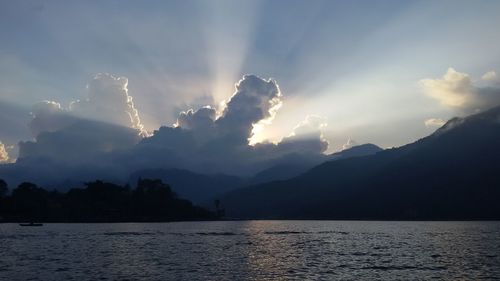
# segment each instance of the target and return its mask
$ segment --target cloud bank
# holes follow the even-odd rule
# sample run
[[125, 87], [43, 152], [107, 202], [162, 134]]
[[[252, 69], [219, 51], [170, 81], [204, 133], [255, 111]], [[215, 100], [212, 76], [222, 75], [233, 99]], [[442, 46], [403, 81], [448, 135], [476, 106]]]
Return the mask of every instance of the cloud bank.
[[[247, 74], [235, 84], [235, 91], [228, 100], [223, 102], [220, 111], [208, 105], [182, 111], [178, 116], [176, 123], [171, 126], [163, 126], [151, 133], [145, 132], [140, 120], [140, 114], [133, 103], [127, 89], [128, 78], [99, 73], [88, 83], [88, 98], [73, 102], [66, 108], [56, 101], [43, 101], [33, 106], [32, 119], [29, 126], [36, 140], [20, 143], [19, 162], [23, 165], [39, 165], [46, 162], [45, 168], [50, 169], [49, 163], [57, 163], [58, 169], [68, 169], [65, 176], [72, 178], [83, 178], [77, 173], [82, 173], [89, 177], [95, 177], [95, 173], [105, 170], [110, 176], [123, 179], [136, 170], [163, 168], [179, 168], [205, 173], [224, 173], [242, 175], [249, 175], [277, 164], [291, 161], [320, 163], [324, 158], [323, 152], [328, 149], [328, 141], [323, 137], [322, 130], [327, 126], [325, 118], [314, 115], [308, 116], [294, 128], [292, 132], [278, 143], [264, 142], [249, 144], [257, 127], [271, 123], [282, 104], [282, 94], [276, 81]], [[55, 173], [48, 173], [53, 177]]]
[[[468, 114], [489, 109], [500, 104], [500, 85], [496, 73], [493, 71], [488, 72], [482, 76], [482, 81], [475, 81], [466, 73], [458, 72], [452, 68], [449, 68], [443, 77], [439, 79], [423, 79], [420, 82], [425, 92], [428, 96], [437, 100], [443, 105], [458, 110], [463, 113]], [[484, 85], [479, 85], [483, 82]]]
[[240, 174], [243, 170], [250, 173], [258, 171], [290, 154], [321, 158], [323, 153], [328, 147], [328, 143], [323, 137], [321, 130], [326, 126], [326, 122], [323, 118], [316, 116], [309, 116], [295, 128], [293, 133], [276, 144], [268, 142], [249, 144], [257, 126], [268, 124], [272, 121], [282, 103], [282, 96], [278, 84], [272, 79], [263, 79], [253, 75], [245, 75], [235, 86], [235, 92], [223, 105], [223, 109], [219, 112], [211, 106], [206, 106], [181, 112], [174, 127], [163, 127], [154, 132], [152, 136], [143, 140], [137, 147], [139, 151], [134, 155], [148, 155], [148, 159], [161, 158], [154, 161], [162, 161], [168, 165], [168, 159], [175, 159], [176, 165], [197, 171], [222, 172]]

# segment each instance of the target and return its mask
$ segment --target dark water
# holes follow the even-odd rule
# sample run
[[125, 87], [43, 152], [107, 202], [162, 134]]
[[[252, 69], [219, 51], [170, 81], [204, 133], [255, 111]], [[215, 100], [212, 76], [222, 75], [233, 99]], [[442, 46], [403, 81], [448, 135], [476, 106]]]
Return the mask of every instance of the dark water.
[[498, 280], [500, 276], [500, 222], [352, 222], [330, 221], [243, 221], [239, 222], [203, 222], [146, 224], [48, 224], [42, 227], [21, 227], [16, 224], [0, 224], [0, 280], [430, 280]]

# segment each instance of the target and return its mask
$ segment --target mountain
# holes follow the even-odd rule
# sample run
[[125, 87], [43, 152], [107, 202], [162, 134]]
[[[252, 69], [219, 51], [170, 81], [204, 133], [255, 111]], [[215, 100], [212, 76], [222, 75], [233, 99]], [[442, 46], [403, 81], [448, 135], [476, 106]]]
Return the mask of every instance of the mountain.
[[463, 118], [452, 119], [430, 136], [401, 147], [381, 151], [373, 155], [326, 162], [295, 178], [252, 186], [229, 193], [221, 200], [228, 216], [243, 218], [331, 219], [500, 219], [500, 120], [500, 106], [486, 112]]
[[158, 179], [169, 184], [174, 192], [182, 198], [185, 198], [199, 204], [202, 203], [206, 203], [215, 199], [222, 194], [241, 187], [244, 185], [244, 180], [239, 177], [221, 174], [209, 175], [195, 173], [187, 170], [177, 169], [148, 169], [135, 172], [130, 176], [129, 183], [134, 184], [141, 178], [148, 179]]
[[273, 181], [289, 179], [300, 175], [317, 165], [328, 160], [337, 160], [363, 156], [371, 155], [383, 150], [379, 147], [373, 144], [365, 144], [356, 146], [325, 156], [320, 159], [312, 159], [308, 161], [308, 159], [290, 159], [290, 161], [280, 161], [283, 163], [275, 165], [256, 174], [249, 182], [251, 184], [258, 184]]
[[337, 160], [350, 158], [354, 157], [358, 157], [372, 155], [384, 150], [376, 145], [368, 143], [368, 144], [357, 145], [339, 152], [328, 155], [327, 158], [330, 160]]
[[372, 153], [381, 149], [373, 145], [362, 145], [330, 155], [318, 157], [308, 157], [297, 154], [291, 154], [269, 163], [271, 167], [264, 170], [251, 177], [241, 177], [223, 174], [203, 174], [183, 169], [169, 168], [141, 169], [131, 174], [128, 180], [123, 175], [127, 172], [116, 169], [112, 166], [102, 166], [97, 163], [93, 165], [72, 165], [55, 161], [48, 157], [43, 157], [20, 159], [16, 164], [0, 165], [0, 178], [4, 179], [14, 187], [24, 181], [29, 181], [63, 191], [67, 190], [72, 187], [82, 186], [83, 183], [97, 179], [103, 179], [117, 184], [128, 183], [135, 184], [139, 178], [148, 179], [160, 179], [170, 184], [173, 190], [180, 196], [199, 204], [211, 204], [213, 200], [222, 194], [252, 184], [257, 184], [270, 181], [288, 179], [301, 174], [313, 167], [329, 159], [339, 159]]
[[[279, 160], [279, 162], [288, 162], [288, 164], [278, 164], [262, 171], [250, 178], [244, 178], [230, 175], [220, 174], [203, 174], [181, 169], [147, 169], [135, 172], [130, 176], [129, 183], [134, 184], [139, 178], [160, 179], [170, 184], [172, 188], [180, 197], [188, 199], [196, 203], [202, 203], [206, 204], [227, 192], [235, 190], [251, 184], [255, 184], [278, 180], [282, 180], [292, 178], [305, 172], [318, 164], [318, 160], [301, 157], [298, 155], [288, 155], [288, 161]], [[382, 150], [378, 146], [371, 144], [366, 144], [357, 146], [326, 156], [325, 159], [335, 160], [344, 159], [361, 156], [370, 155]]]

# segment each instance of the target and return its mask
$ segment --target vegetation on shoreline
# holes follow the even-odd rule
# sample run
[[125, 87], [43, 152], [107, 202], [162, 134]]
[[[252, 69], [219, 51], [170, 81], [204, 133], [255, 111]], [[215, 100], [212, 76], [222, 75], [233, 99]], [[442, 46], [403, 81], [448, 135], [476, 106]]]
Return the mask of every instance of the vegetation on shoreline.
[[159, 180], [139, 179], [136, 188], [100, 181], [89, 182], [85, 184], [86, 188], [74, 188], [65, 193], [57, 191], [49, 191], [29, 182], [22, 183], [9, 194], [6, 182], [0, 179], [0, 221], [11, 222], [38, 221], [43, 222], [157, 222], [191, 220], [208, 220], [217, 218], [215, 214], [203, 208], [193, 205], [190, 201], [178, 198], [168, 185]]

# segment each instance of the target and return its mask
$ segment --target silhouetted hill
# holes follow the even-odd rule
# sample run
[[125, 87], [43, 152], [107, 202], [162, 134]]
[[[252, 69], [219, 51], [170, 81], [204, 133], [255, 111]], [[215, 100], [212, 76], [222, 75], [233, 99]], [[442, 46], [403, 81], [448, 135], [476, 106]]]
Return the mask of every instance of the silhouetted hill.
[[354, 157], [358, 157], [372, 155], [383, 150], [383, 149], [379, 147], [376, 145], [368, 143], [369, 144], [365, 144], [354, 146], [336, 153], [331, 154], [327, 156], [328, 160], [337, 160], [350, 158]]
[[257, 184], [279, 180], [285, 180], [299, 175], [303, 173], [311, 168], [316, 165], [308, 164], [290, 163], [292, 164], [280, 164], [264, 170], [256, 174], [254, 177], [250, 179], [249, 184]]
[[169, 183], [174, 191], [180, 196], [199, 204], [207, 204], [227, 192], [241, 188], [248, 185], [292, 178], [303, 173], [327, 159], [336, 160], [373, 154], [383, 149], [375, 145], [371, 144], [364, 144], [347, 149], [343, 151], [328, 155], [321, 159], [302, 157], [299, 155], [288, 155], [286, 159], [290, 160], [279, 159], [278, 162], [287, 162], [290, 164], [278, 164], [258, 173], [254, 177], [248, 178], [244, 178], [230, 175], [220, 174], [203, 174], [181, 169], [148, 169], [135, 172], [130, 177], [129, 182], [134, 183], [140, 178], [157, 178]]
[[362, 145], [355, 146], [348, 149], [325, 156], [320, 159], [316, 159], [308, 161], [305, 159], [299, 160], [295, 159], [292, 161], [287, 161], [287, 164], [280, 164], [273, 166], [258, 173], [252, 178], [250, 179], [249, 184], [257, 184], [274, 181], [289, 179], [300, 175], [317, 165], [328, 160], [337, 160], [363, 156], [371, 155], [383, 150], [379, 147], [373, 144], [364, 144]]
[[239, 177], [221, 174], [211, 175], [206, 175], [192, 172], [187, 170], [175, 169], [151, 169], [147, 170], [138, 171], [131, 175], [129, 182], [136, 182], [140, 178], [156, 178], [169, 183], [173, 190], [175, 192], [181, 197], [192, 201], [196, 203], [205, 203], [214, 199], [224, 193], [241, 187], [244, 185], [244, 180]]
[[234, 217], [271, 218], [362, 219], [500, 219], [500, 120], [500, 106], [486, 112], [468, 117], [452, 119], [430, 136], [408, 145], [379, 152], [374, 155], [327, 162], [316, 167], [301, 176], [288, 180], [269, 183], [250, 187], [227, 194], [222, 201], [228, 215]]

